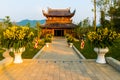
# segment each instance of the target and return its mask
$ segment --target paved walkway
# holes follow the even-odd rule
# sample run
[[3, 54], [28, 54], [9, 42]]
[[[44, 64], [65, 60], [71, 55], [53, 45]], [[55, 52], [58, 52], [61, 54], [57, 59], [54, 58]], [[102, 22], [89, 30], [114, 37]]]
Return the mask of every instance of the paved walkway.
[[6, 67], [2, 70], [0, 70], [0, 80], [120, 80], [120, 73], [118, 72], [113, 68], [107, 64], [98, 64], [94, 62], [96, 61], [91, 61], [87, 60], [83, 61], [53, 61], [41, 60], [37, 59], [35, 60], [24, 60], [24, 63], [20, 64], [11, 64], [10, 66]]
[[45, 48], [41, 54], [38, 58], [39, 59], [48, 59], [61, 60], [79, 60], [80, 59], [77, 55], [75, 51], [71, 48], [69, 47], [65, 39], [66, 38], [57, 37], [59, 38], [56, 37], [52, 42], [51, 44], [50, 42], [50, 47], [45, 47]]
[[[0, 70], [0, 80], [120, 80], [120, 72], [117, 71], [112, 67], [107, 64], [98, 64], [94, 61], [96, 60], [85, 60], [79, 59], [76, 55], [73, 50], [68, 47], [67, 47], [65, 40], [61, 38], [59, 39], [55, 39], [52, 44], [50, 48], [50, 49], [47, 48], [43, 53], [39, 59], [27, 59], [21, 64], [12, 64], [6, 67], [3, 68], [5, 69]], [[61, 50], [60, 53], [55, 50], [58, 50], [57, 44], [58, 45], [60, 50]], [[60, 43], [60, 41], [65, 43], [63, 44]], [[47, 50], [51, 50], [49, 51], [45, 51]], [[71, 50], [70, 52], [68, 51]], [[53, 48], [55, 49], [52, 49]], [[53, 53], [54, 52], [56, 53]], [[67, 57], [64, 57], [65, 56]]]

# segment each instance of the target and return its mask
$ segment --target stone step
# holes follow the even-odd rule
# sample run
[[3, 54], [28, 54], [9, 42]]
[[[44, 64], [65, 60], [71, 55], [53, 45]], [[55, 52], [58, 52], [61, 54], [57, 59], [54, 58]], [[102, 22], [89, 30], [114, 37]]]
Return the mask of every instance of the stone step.
[[29, 62], [93, 62], [94, 61], [95, 63], [95, 59], [86, 59], [74, 60], [64, 60], [58, 59], [60, 60], [56, 59], [58, 60], [54, 59], [25, 59], [24, 58], [23, 63], [26, 62], [24, 63]]

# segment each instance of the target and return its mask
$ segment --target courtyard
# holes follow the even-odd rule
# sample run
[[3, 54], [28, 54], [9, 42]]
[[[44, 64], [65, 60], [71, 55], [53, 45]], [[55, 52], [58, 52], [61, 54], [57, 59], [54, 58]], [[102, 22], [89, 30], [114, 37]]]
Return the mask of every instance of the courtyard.
[[68, 45], [65, 38], [61, 38], [57, 37], [56, 39], [55, 37], [53, 41], [48, 48], [46, 46], [39, 56], [35, 59], [24, 59], [24, 62], [20, 64], [15, 64], [13, 63], [8, 66], [6, 66], [2, 69], [0, 71], [0, 76], [1, 74], [0, 80], [120, 80], [120, 72], [119, 72], [111, 66], [108, 64], [99, 64], [95, 62], [95, 59], [85, 59], [85, 60], [78, 57], [76, 53], [72, 48], [68, 47]]

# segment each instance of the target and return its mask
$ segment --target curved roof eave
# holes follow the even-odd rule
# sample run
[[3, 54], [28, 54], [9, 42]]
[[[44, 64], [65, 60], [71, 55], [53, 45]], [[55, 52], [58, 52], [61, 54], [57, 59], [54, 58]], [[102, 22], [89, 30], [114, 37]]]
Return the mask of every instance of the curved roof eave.
[[73, 17], [76, 11], [75, 9], [72, 13], [68, 14], [64, 14], [58, 15], [59, 14], [54, 15], [56, 14], [52, 14], [46, 13], [43, 9], [42, 11], [44, 16], [47, 17]]

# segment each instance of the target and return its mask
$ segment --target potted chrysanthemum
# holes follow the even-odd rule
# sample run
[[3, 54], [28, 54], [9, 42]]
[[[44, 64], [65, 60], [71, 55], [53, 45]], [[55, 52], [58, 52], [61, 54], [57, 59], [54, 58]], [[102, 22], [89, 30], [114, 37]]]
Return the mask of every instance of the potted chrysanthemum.
[[70, 35], [67, 39], [67, 41], [69, 45], [69, 47], [72, 47], [73, 45], [74, 38], [71, 36]]
[[13, 27], [9, 27], [3, 31], [2, 38], [2, 39], [1, 43], [4, 48], [10, 49], [10, 51], [14, 52], [14, 57], [15, 55], [14, 59], [14, 63], [22, 63], [23, 61], [21, 56], [22, 52], [26, 51], [25, 50], [25, 47], [29, 44], [31, 44], [33, 40], [34, 34], [29, 27], [23, 26], [17, 27], [19, 26], [11, 26]]
[[115, 41], [119, 38], [120, 38], [120, 34], [115, 32], [115, 31], [110, 30], [107, 28], [103, 28], [101, 29], [99, 28], [95, 31], [89, 32], [88, 35], [88, 40], [95, 46], [94, 51], [97, 52], [98, 56], [96, 62], [101, 63], [106, 63], [104, 56], [106, 52], [107, 53], [109, 50], [109, 48], [108, 47], [114, 44]]
[[46, 47], [49, 47], [49, 45], [52, 41], [52, 35], [50, 34], [46, 34], [45, 39], [44, 37], [45, 44], [46, 42]]

